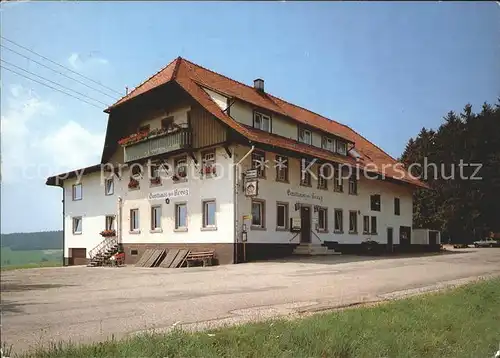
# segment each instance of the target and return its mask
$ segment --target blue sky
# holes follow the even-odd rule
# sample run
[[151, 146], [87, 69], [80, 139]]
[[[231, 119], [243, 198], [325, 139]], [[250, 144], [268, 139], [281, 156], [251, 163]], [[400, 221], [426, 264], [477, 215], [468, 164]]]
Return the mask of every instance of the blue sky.
[[[494, 2], [384, 3], [302, 3], [102, 2], [1, 2], [2, 35], [119, 91], [134, 87], [179, 55], [201, 65], [248, 84], [256, 77], [264, 78], [268, 92], [348, 125], [396, 157], [401, 154], [408, 139], [417, 134], [422, 127], [438, 127], [443, 116], [450, 110], [460, 111], [468, 101], [478, 110], [484, 101], [494, 102], [500, 95], [500, 5]], [[61, 189], [44, 186], [45, 177], [58, 172], [99, 163], [107, 117], [101, 110], [2, 70], [2, 145], [1, 232], [61, 229]], [[64, 78], [6, 50], [2, 50], [2, 59], [10, 62], [110, 104], [112, 99]], [[7, 42], [1, 42], [5, 46], [22, 51]]]

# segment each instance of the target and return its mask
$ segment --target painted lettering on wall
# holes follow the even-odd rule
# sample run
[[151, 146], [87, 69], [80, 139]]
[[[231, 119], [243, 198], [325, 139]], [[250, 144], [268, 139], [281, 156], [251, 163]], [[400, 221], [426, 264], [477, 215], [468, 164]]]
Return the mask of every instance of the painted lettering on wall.
[[188, 196], [189, 194], [189, 188], [177, 188], [171, 190], [159, 192], [149, 193], [148, 198], [150, 200], [160, 200], [173, 198], [178, 197]]
[[308, 199], [317, 200], [321, 202], [323, 201], [323, 196], [320, 196], [314, 193], [305, 193], [294, 191], [290, 189], [288, 189], [287, 192], [287, 196], [302, 198]]

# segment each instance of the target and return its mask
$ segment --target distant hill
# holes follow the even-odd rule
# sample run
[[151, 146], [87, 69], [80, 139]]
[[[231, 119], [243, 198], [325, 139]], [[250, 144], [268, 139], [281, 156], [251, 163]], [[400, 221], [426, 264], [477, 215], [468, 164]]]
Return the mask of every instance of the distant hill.
[[59, 249], [63, 248], [63, 231], [45, 231], [43, 232], [17, 233], [5, 234], [1, 234], [1, 247], [10, 247], [11, 250], [38, 250]]

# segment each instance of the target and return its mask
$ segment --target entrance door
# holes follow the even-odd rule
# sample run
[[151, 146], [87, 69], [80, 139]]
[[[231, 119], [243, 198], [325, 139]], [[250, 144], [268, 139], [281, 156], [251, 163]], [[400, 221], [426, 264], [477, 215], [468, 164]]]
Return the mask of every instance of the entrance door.
[[393, 229], [392, 227], [388, 227], [387, 230], [387, 248], [389, 252], [393, 252]]
[[410, 246], [411, 242], [411, 227], [404, 226], [400, 226], [400, 245], [405, 247]]
[[429, 245], [437, 245], [437, 231], [430, 231], [429, 234]]
[[305, 206], [301, 206], [300, 212], [301, 214], [301, 237], [300, 242], [303, 243], [310, 243], [311, 241], [311, 212], [310, 207]]

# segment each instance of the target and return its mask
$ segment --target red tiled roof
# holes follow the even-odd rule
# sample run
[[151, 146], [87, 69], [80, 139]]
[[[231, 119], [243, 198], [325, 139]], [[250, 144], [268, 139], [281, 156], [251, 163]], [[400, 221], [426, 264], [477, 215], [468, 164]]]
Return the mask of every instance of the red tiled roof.
[[[107, 112], [120, 105], [155, 88], [172, 81], [176, 82], [209, 112], [230, 127], [254, 142], [273, 145], [323, 159], [346, 164], [355, 164], [356, 162], [353, 158], [338, 155], [319, 148], [299, 143], [297, 141], [250, 128], [239, 123], [225, 113], [221, 109], [202, 88], [203, 86], [254, 105], [282, 115], [345, 139], [353, 143], [356, 150], [363, 158], [361, 166], [363, 167], [372, 162], [379, 169], [386, 164], [385, 175], [410, 184], [422, 187], [428, 187], [425, 183], [411, 177], [404, 170], [404, 177], [396, 176], [397, 172], [394, 167], [398, 162], [381, 149], [347, 126], [295, 105], [267, 93], [262, 93], [251, 87], [178, 57], [157, 73], [139, 85], [132, 91], [106, 110]], [[381, 169], [374, 171], [381, 173]]]

